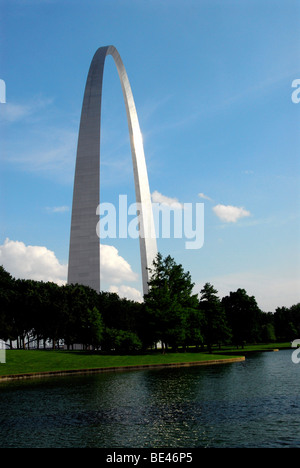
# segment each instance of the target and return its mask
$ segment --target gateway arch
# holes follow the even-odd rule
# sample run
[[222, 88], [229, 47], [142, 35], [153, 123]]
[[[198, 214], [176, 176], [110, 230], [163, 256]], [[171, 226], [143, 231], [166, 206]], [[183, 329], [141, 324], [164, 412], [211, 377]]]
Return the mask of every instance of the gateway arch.
[[105, 60], [107, 55], [111, 55], [117, 68], [122, 88], [126, 110], [130, 139], [134, 177], [136, 201], [139, 211], [139, 233], [143, 294], [148, 293], [149, 269], [157, 253], [157, 249], [151, 200], [148, 177], [141, 132], [132, 92], [125, 68], [121, 58], [115, 47], [107, 46], [98, 49], [93, 57], [88, 74], [83, 101], [78, 140], [74, 184], [69, 253], [68, 278], [68, 284], [82, 284], [100, 291], [100, 241], [95, 229], [100, 217], [95, 213], [100, 202], [100, 134], [102, 85]]

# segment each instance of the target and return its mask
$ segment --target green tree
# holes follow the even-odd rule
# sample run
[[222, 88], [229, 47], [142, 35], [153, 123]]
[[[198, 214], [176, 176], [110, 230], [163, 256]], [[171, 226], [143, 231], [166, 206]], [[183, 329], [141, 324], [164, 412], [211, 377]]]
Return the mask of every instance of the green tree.
[[44, 283], [43, 294], [44, 292], [43, 304], [43, 314], [44, 318], [43, 325], [43, 337], [45, 342], [46, 339], [51, 340], [53, 349], [57, 347], [60, 339], [61, 341], [64, 337], [64, 332], [66, 324], [66, 299], [63, 288], [52, 282]]
[[104, 351], [114, 351], [124, 353], [129, 353], [141, 350], [142, 348], [142, 343], [138, 336], [133, 332], [127, 330], [123, 330], [112, 328], [106, 328], [104, 333], [103, 346]]
[[187, 312], [186, 329], [185, 343], [185, 347], [194, 346], [198, 349], [199, 347], [203, 345], [204, 336], [203, 335], [203, 323], [204, 319], [203, 312], [198, 307], [197, 309], [193, 308], [189, 308], [186, 312]]
[[275, 312], [274, 317], [274, 323], [275, 331], [277, 338], [281, 341], [291, 341], [300, 337], [300, 302], [290, 307], [278, 307]]
[[15, 280], [15, 296], [13, 316], [14, 318], [14, 333], [16, 338], [18, 342], [17, 346], [22, 348], [26, 348], [26, 341], [28, 341], [29, 337], [32, 333], [34, 327], [34, 323], [35, 293], [36, 285], [35, 281], [20, 279]]
[[261, 326], [262, 322], [262, 313], [258, 306], [254, 296], [249, 296], [244, 289], [239, 289], [235, 292], [230, 292], [230, 294], [222, 299], [222, 303], [225, 309], [228, 322], [232, 330], [233, 338], [233, 342], [237, 345], [243, 345], [247, 342], [249, 343], [260, 342], [262, 338], [262, 330]]
[[231, 338], [231, 333], [226, 318], [225, 311], [218, 296], [217, 297], [218, 292], [210, 283], [206, 283], [200, 292], [200, 296], [199, 307], [203, 314], [203, 325], [204, 339], [207, 345], [209, 351], [211, 354], [213, 344], [219, 344], [219, 346]]
[[82, 285], [76, 284], [74, 285], [67, 285], [65, 288], [65, 302], [64, 306], [65, 318], [61, 328], [62, 337], [68, 347], [75, 343], [80, 343], [86, 346], [90, 345], [98, 347], [100, 343], [103, 331], [103, 323], [102, 316], [99, 310], [98, 298], [98, 294], [94, 289]]
[[188, 312], [197, 308], [197, 296], [192, 294], [193, 287], [194, 285], [191, 280], [191, 276], [189, 272], [184, 272], [182, 265], [178, 265], [172, 257], [168, 256], [164, 258], [159, 252], [150, 271], [149, 291], [145, 298], [145, 317], [149, 332], [148, 340], [151, 336], [153, 342], [161, 341], [163, 351], [169, 345], [176, 349], [178, 346], [186, 343], [187, 335], [187, 328]]
[[268, 343], [277, 341], [276, 340], [275, 329], [273, 324], [272, 323], [268, 323], [263, 325], [262, 326], [262, 341]]
[[0, 339], [5, 341], [14, 339], [14, 329], [13, 310], [15, 299], [15, 281], [10, 274], [5, 270], [3, 266], [0, 266]]
[[116, 293], [102, 292], [99, 295], [98, 307], [103, 317], [106, 326], [110, 328], [120, 329], [130, 331], [137, 332], [139, 325], [142, 304], [124, 298], [120, 298]]
[[290, 313], [290, 317], [294, 327], [296, 331], [295, 337], [297, 338], [300, 337], [300, 303], [292, 305], [289, 309]]
[[84, 343], [86, 347], [92, 346], [94, 349], [99, 347], [103, 338], [104, 326], [101, 314], [95, 306], [91, 309], [86, 309], [84, 314], [81, 317], [81, 335], [82, 339], [80, 340]]

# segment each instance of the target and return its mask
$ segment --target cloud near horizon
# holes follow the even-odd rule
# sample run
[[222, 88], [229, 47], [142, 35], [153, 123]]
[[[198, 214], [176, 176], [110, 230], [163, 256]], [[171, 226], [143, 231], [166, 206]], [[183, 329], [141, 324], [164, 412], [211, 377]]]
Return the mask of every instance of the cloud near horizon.
[[199, 293], [206, 281], [210, 283], [217, 289], [220, 299], [230, 294], [231, 291], [235, 291], [239, 288], [244, 289], [249, 296], [254, 296], [261, 311], [274, 313], [277, 307], [290, 307], [295, 304], [299, 303], [299, 297], [300, 279], [291, 271], [283, 272], [283, 274], [267, 269], [263, 270], [242, 271], [211, 277], [202, 281], [198, 281], [194, 288], [195, 293]]
[[105, 280], [106, 283], [120, 284], [124, 281], [137, 281], [138, 275], [132, 271], [130, 264], [121, 256], [119, 254], [117, 249], [113, 246], [100, 244], [100, 281]]
[[0, 246], [0, 264], [14, 277], [18, 279], [29, 279], [38, 281], [53, 282], [61, 285], [65, 284], [67, 276], [67, 265], [60, 264], [53, 251], [52, 251], [43, 246], [26, 246], [23, 242], [10, 240], [11, 239], [6, 238], [3, 245]]
[[[64, 285], [67, 281], [67, 273], [68, 265], [60, 263], [56, 257], [54, 252], [43, 246], [38, 246], [26, 245], [20, 241], [14, 241], [6, 238], [4, 242], [0, 247], [0, 263], [15, 279], [28, 279], [47, 282], [53, 282], [59, 285]], [[117, 249], [113, 246], [100, 244], [100, 279], [105, 282], [109, 291], [116, 292], [122, 297], [126, 297], [129, 299], [140, 301], [142, 297], [140, 292], [136, 289], [121, 283], [128, 282], [133, 282], [138, 280], [138, 275], [132, 271], [130, 264], [119, 254]]]
[[143, 297], [140, 291], [135, 288], [131, 287], [132, 286], [123, 285], [119, 286], [113, 285], [109, 287], [109, 292], [116, 293], [122, 298], [126, 298], [137, 302], [141, 302], [143, 301]]

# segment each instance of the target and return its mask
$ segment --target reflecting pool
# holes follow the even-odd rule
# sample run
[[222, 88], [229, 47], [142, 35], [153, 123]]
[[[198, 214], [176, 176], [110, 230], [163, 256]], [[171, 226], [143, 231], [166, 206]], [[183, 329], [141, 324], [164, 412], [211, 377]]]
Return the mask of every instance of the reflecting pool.
[[46, 447], [69, 448], [182, 448], [215, 447], [300, 447], [299, 423], [300, 419], [300, 399], [299, 394], [300, 364], [294, 364], [291, 359], [291, 349], [277, 352], [257, 353], [247, 357], [245, 361], [231, 364], [107, 373], [4, 383], [0, 384], [0, 448], [23, 448], [27, 447], [40, 448]]

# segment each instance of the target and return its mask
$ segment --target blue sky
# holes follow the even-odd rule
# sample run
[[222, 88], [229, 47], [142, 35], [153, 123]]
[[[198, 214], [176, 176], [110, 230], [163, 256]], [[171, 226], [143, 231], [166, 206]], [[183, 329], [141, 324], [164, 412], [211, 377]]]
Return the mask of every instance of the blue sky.
[[[300, 6], [298, 1], [288, 0], [74, 0], [0, 0], [0, 78], [6, 82], [6, 104], [0, 104], [1, 119], [0, 226], [0, 261], [14, 276], [62, 282], [66, 280], [73, 183], [77, 138], [84, 87], [90, 62], [98, 47], [114, 44], [123, 59], [132, 88], [143, 136], [151, 192], [185, 203], [205, 203], [204, 246], [197, 250], [186, 250], [182, 239], [158, 239], [158, 247], [164, 256], [169, 254], [191, 274], [198, 293], [206, 281], [215, 285], [221, 297], [241, 287], [256, 298], [263, 311], [274, 311], [277, 306], [289, 306], [299, 301], [300, 281], [300, 162], [300, 104], [292, 102], [292, 81], [300, 78]], [[134, 201], [133, 175], [125, 109], [119, 79], [112, 58], [108, 56], [104, 75], [101, 156], [101, 201], [117, 203], [119, 194], [126, 194], [130, 203]], [[116, 240], [104, 243], [115, 247], [108, 250], [110, 263], [103, 266], [103, 288], [138, 299], [141, 289], [141, 278], [138, 240]], [[248, 215], [228, 219], [230, 207], [239, 208], [235, 212]]]

